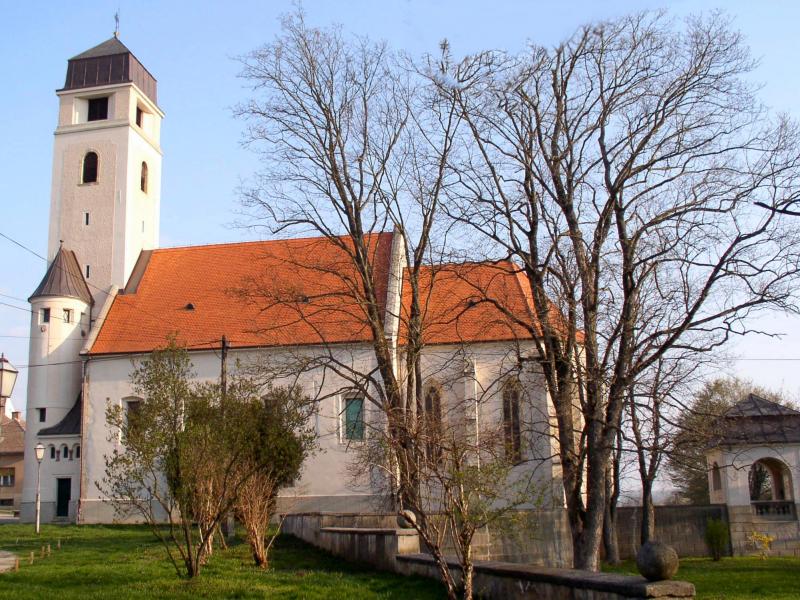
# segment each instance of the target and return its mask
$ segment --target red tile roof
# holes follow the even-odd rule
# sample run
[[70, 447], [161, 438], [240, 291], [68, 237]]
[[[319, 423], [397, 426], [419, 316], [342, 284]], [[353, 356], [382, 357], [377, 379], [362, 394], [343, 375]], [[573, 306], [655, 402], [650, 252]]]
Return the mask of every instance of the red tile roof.
[[[188, 247], [153, 250], [139, 281], [135, 274], [129, 283], [130, 293], [118, 293], [90, 351], [92, 355], [116, 353], [146, 352], [163, 345], [172, 333], [179, 343], [191, 349], [218, 347], [223, 333], [233, 347], [297, 345], [367, 341], [372, 339], [361, 301], [359, 279], [345, 250], [327, 238], [295, 239]], [[393, 234], [382, 233], [369, 235], [368, 248], [373, 254], [374, 274], [381, 310], [385, 309]], [[344, 237], [339, 242], [349, 245]]]
[[[420, 274], [421, 301], [423, 314], [423, 335], [425, 344], [453, 344], [531, 339], [531, 328], [538, 334], [541, 330], [535, 312], [529, 284], [523, 271], [511, 261], [451, 264], [425, 267]], [[404, 278], [401, 326], [401, 339], [405, 339], [410, 311], [411, 291], [407, 269]], [[551, 303], [549, 313], [550, 320], [566, 329], [565, 321], [555, 304]], [[576, 337], [579, 344], [583, 341], [583, 334], [579, 331]]]
[[[424, 342], [428, 344], [449, 344], [530, 339], [529, 327], [535, 322], [525, 291], [526, 286], [522, 285], [516, 274], [518, 270], [512, 263], [504, 261], [497, 263], [470, 263], [441, 265], [423, 268], [420, 279]], [[410, 310], [411, 291], [406, 270], [403, 292], [403, 304], [401, 324], [401, 339], [405, 338]]]

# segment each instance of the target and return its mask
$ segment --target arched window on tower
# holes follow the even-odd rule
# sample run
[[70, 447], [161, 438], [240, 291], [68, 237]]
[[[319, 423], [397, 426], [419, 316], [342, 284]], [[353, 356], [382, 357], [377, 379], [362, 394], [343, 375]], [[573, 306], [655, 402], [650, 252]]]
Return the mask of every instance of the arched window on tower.
[[88, 152], [85, 156], [83, 161], [82, 178], [82, 183], [95, 183], [98, 179], [98, 155], [94, 152]]
[[143, 161], [141, 165], [141, 172], [140, 187], [141, 191], [147, 193], [148, 183], [148, 168], [147, 163]]
[[520, 418], [521, 386], [518, 380], [515, 378], [510, 380], [504, 385], [502, 394], [503, 406], [503, 419], [504, 439], [507, 459], [514, 464], [521, 462], [522, 455], [521, 448], [521, 429]]

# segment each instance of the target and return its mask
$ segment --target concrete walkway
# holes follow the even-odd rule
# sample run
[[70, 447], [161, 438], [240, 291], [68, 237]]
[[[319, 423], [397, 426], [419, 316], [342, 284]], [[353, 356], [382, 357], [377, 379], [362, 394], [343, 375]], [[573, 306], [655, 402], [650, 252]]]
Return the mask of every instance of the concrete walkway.
[[11, 552], [0, 551], [0, 573], [14, 570], [17, 558], [15, 554], [9, 553]]

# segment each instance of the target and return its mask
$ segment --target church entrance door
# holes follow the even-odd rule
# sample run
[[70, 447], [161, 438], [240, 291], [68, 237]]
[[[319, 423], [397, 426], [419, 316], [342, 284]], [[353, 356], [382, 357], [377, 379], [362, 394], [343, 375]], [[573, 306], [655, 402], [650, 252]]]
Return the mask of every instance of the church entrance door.
[[69, 517], [69, 503], [71, 499], [71, 478], [57, 478], [57, 496], [56, 517]]

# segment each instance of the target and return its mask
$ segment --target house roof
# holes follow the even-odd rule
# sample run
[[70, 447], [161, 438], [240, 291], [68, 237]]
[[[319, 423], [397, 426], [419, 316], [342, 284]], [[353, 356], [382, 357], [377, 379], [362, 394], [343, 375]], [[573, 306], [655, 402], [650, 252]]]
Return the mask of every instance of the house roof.
[[5, 415], [0, 415], [0, 419], [2, 419], [2, 427], [0, 433], [0, 454], [16, 454], [24, 452], [25, 421], [19, 421], [9, 418]]
[[800, 443], [800, 412], [750, 393], [746, 398], [733, 405], [724, 415], [720, 422], [719, 435], [715, 441], [716, 444], [735, 445]]
[[84, 278], [74, 252], [61, 246], [52, 261], [39, 285], [28, 300], [45, 296], [78, 298], [88, 304], [92, 304], [93, 300], [87, 284]]
[[[510, 261], [449, 264], [423, 267], [419, 277], [420, 295], [423, 317], [423, 335], [425, 344], [450, 344], [531, 339], [531, 330], [540, 334], [541, 327], [535, 313], [529, 285], [519, 267]], [[405, 339], [411, 304], [411, 289], [408, 269], [404, 277], [401, 329], [401, 339]], [[564, 320], [555, 304], [550, 303], [549, 315], [551, 322], [563, 327]], [[578, 331], [577, 340], [582, 342], [582, 334]]]
[[740, 417], [784, 416], [800, 416], [800, 412], [793, 409], [751, 393], [747, 397], [733, 405], [724, 415], [729, 418]]
[[39, 429], [38, 436], [74, 435], [78, 435], [81, 431], [82, 411], [82, 406], [81, 395], [79, 394], [75, 402], [71, 408], [61, 421], [50, 427]]
[[[348, 254], [351, 244], [347, 238], [305, 238], [163, 249], [143, 254], [125, 290], [117, 295], [90, 350], [90, 355], [147, 352], [164, 345], [172, 334], [178, 343], [192, 349], [219, 347], [221, 336], [226, 335], [231, 347], [249, 347], [370, 341], [372, 337], [360, 295], [359, 279]], [[391, 259], [392, 233], [368, 235], [367, 246], [375, 266], [374, 276], [380, 310], [385, 310]]]

